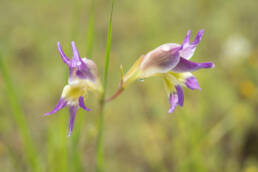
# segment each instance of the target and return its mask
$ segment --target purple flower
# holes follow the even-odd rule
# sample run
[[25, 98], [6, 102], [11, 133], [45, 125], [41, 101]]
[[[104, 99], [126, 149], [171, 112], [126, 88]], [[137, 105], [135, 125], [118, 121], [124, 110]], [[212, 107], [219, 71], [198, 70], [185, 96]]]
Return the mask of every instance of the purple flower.
[[58, 49], [62, 59], [69, 68], [69, 77], [68, 84], [64, 88], [60, 99], [55, 108], [51, 111], [43, 115], [49, 115], [53, 114], [67, 106], [69, 108], [70, 116], [69, 128], [69, 132], [68, 136], [70, 136], [72, 132], [74, 124], [76, 113], [79, 107], [80, 107], [86, 111], [91, 111], [86, 106], [84, 101], [87, 96], [88, 90], [94, 91], [98, 93], [102, 93], [102, 88], [100, 82], [98, 78], [97, 69], [95, 64], [93, 61], [86, 58], [81, 58], [77, 49], [74, 42], [72, 42], [73, 57], [74, 58], [70, 59], [66, 56], [61, 47], [60, 42], [58, 42]]
[[178, 105], [183, 107], [184, 100], [184, 96], [182, 87], [186, 87], [193, 90], [197, 89], [201, 89], [196, 78], [190, 73], [200, 69], [207, 68], [212, 68], [215, 66], [212, 62], [198, 63], [190, 61], [190, 60], [194, 53], [198, 44], [200, 42], [204, 32], [204, 30], [200, 30], [197, 34], [194, 40], [190, 42], [191, 31], [189, 30], [182, 44], [170, 43], [164, 44], [149, 52], [145, 55], [141, 56], [137, 61], [122, 79], [122, 89], [126, 88], [129, 84], [138, 79], [142, 79], [154, 76], [159, 76], [164, 78], [165, 84], [168, 94], [170, 106], [169, 113], [172, 113]]

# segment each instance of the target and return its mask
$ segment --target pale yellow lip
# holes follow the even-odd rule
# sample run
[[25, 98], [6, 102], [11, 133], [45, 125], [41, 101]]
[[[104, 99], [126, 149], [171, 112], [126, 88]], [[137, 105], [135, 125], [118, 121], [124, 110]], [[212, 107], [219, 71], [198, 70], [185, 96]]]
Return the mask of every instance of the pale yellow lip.
[[86, 96], [87, 94], [87, 85], [83, 84], [79, 83], [81, 84], [67, 85], [65, 86], [62, 93], [62, 97], [70, 101], [76, 101], [77, 103], [78, 98], [82, 96]]

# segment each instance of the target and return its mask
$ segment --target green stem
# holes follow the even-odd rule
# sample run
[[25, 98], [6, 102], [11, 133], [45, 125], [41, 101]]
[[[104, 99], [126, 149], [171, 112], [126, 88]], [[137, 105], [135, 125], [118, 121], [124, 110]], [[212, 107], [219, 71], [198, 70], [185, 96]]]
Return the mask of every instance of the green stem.
[[104, 108], [105, 104], [104, 101], [101, 100], [100, 104], [100, 108], [98, 124], [98, 134], [97, 138], [96, 159], [96, 171], [101, 172], [103, 171], [104, 152], [103, 143], [103, 129], [104, 125], [103, 127], [104, 121]]
[[102, 172], [104, 168], [103, 169], [104, 157], [103, 139], [103, 135], [104, 129], [103, 131], [104, 125], [104, 116], [105, 100], [107, 84], [108, 80], [108, 76], [109, 62], [111, 45], [112, 31], [112, 18], [113, 14], [114, 0], [112, 0], [112, 5], [110, 13], [109, 23], [107, 39], [106, 50], [106, 57], [104, 74], [103, 89], [104, 90], [100, 100], [100, 109], [98, 125], [98, 130], [97, 145], [96, 152], [97, 150], [96, 159], [96, 169], [98, 172]]
[[6, 89], [6, 93], [8, 97], [9, 101], [9, 103], [13, 111], [13, 115], [16, 123], [17, 123], [19, 130], [25, 149], [25, 153], [28, 160], [28, 162], [32, 171], [42, 171], [37, 156], [35, 147], [33, 143], [33, 142], [26, 119], [22, 109], [19, 103], [18, 99], [16, 95], [15, 90], [11, 81], [11, 78], [8, 71], [2, 56], [1, 51], [0, 54], [0, 70]]

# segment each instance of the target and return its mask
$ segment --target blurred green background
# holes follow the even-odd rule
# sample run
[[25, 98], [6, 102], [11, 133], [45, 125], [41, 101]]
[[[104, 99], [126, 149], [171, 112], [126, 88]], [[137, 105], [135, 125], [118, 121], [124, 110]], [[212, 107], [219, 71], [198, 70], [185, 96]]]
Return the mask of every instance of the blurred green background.
[[[122, 63], [126, 71], [143, 54], [164, 43], [173, 42], [182, 43], [188, 29], [192, 29], [192, 39], [201, 28], [205, 29], [204, 36], [193, 57], [193, 61], [213, 61], [217, 66], [213, 69], [194, 72], [203, 91], [193, 91], [185, 89], [185, 104], [183, 108], [178, 107], [172, 115], [167, 113], [169, 106], [163, 82], [160, 78], [147, 79], [143, 82], [135, 82], [120, 96], [106, 106], [104, 130], [104, 169], [109, 172], [174, 171], [221, 172], [258, 172], [258, 166], [258, 74], [258, 0], [243, 0], [142, 0], [138, 1], [116, 0], [113, 17], [113, 28], [107, 96], [112, 95], [116, 90], [120, 81], [119, 67]], [[43, 117], [44, 113], [49, 112], [56, 104], [67, 81], [68, 69], [59, 56], [56, 44], [60, 40], [67, 55], [72, 56], [70, 41], [75, 41], [81, 55], [93, 59], [98, 66], [100, 78], [103, 78], [106, 39], [111, 2], [102, 0], [91, 1], [87, 0], [22, 0], [0, 0], [0, 55], [1, 60], [0, 91], [0, 171], [8, 172], [19, 171], [68, 171], [94, 171], [97, 133], [98, 103], [96, 96], [90, 94], [86, 104], [92, 111], [87, 113], [80, 109], [76, 119], [74, 131], [71, 137], [67, 138], [69, 117], [67, 108], [49, 117]]]

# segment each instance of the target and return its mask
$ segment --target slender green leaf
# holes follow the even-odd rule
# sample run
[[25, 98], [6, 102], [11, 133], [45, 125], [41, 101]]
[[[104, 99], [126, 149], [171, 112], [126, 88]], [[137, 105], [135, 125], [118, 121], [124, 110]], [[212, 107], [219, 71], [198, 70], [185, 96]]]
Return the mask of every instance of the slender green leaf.
[[106, 95], [106, 91], [108, 80], [109, 58], [110, 59], [111, 40], [112, 36], [112, 21], [114, 4], [114, 0], [112, 0], [112, 6], [111, 8], [109, 22], [107, 39], [106, 48], [106, 55], [104, 75], [103, 84], [104, 90], [103, 95], [100, 101], [100, 114], [98, 124], [98, 132], [97, 145], [96, 166], [96, 170], [100, 172], [102, 172], [104, 168], [103, 166], [104, 160], [103, 140], [103, 134], [104, 116], [104, 110], [105, 104], [104, 100]]
[[6, 92], [9, 101], [10, 107], [13, 111], [13, 116], [19, 128], [19, 132], [23, 141], [25, 150], [24, 152], [28, 160], [30, 167], [33, 171], [41, 171], [40, 165], [37, 156], [36, 151], [29, 129], [25, 116], [22, 109], [20, 105], [12, 83], [11, 80], [8, 70], [6, 66], [2, 55], [0, 51], [0, 71], [6, 88]]

